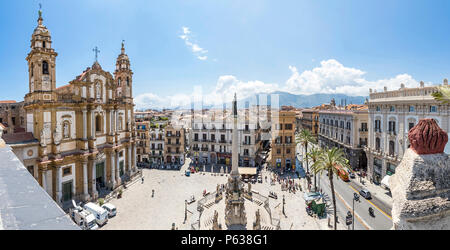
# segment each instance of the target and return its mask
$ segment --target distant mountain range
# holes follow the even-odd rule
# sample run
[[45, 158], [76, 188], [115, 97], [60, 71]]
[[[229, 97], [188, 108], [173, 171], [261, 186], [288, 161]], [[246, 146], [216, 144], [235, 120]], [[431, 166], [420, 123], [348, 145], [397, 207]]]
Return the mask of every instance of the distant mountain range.
[[[355, 104], [363, 104], [367, 97], [363, 96], [350, 96], [343, 94], [324, 94], [300, 95], [293, 94], [286, 92], [277, 91], [269, 94], [263, 94], [261, 93], [251, 97], [239, 100], [238, 101], [238, 108], [243, 108], [258, 104], [263, 105], [272, 105], [272, 98], [274, 95], [278, 95], [278, 100], [279, 106], [292, 106], [298, 108], [309, 108], [320, 105], [325, 103], [329, 103], [334, 97], [336, 105]], [[177, 107], [173, 107], [169, 108], [174, 110], [185, 109], [190, 109], [194, 107], [194, 105], [192, 104], [188, 106]], [[219, 108], [223, 108], [223, 105], [203, 105], [204, 109]], [[195, 107], [201, 107], [202, 105], [200, 103], [196, 103]]]
[[[343, 94], [326, 94], [298, 95], [289, 93], [277, 91], [267, 95], [267, 104], [271, 105], [271, 100], [270, 96], [278, 95], [278, 101], [280, 106], [292, 106], [298, 108], [309, 108], [320, 105], [325, 103], [329, 103], [334, 98], [337, 105], [344, 104], [363, 104], [367, 97], [363, 96], [350, 96]], [[251, 103], [252, 98], [248, 98], [240, 102], [246, 103], [244, 102], [248, 101]], [[262, 96], [260, 94], [256, 96]]]

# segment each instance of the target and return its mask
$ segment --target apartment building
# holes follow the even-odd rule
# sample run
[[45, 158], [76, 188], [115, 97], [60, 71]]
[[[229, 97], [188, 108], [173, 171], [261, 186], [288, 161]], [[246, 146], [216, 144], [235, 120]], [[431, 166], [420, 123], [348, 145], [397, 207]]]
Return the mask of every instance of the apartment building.
[[165, 127], [165, 133], [164, 146], [165, 144], [164, 153], [164, 162], [167, 164], [184, 164], [185, 160], [185, 130], [181, 126], [177, 126], [170, 124]]
[[296, 121], [296, 113], [293, 111], [280, 111], [278, 112], [272, 111], [272, 125], [271, 130], [272, 138], [271, 143], [272, 147], [270, 155], [271, 161], [270, 163], [272, 167], [282, 170], [289, 170], [295, 168], [296, 160], [296, 145], [295, 141]]
[[[232, 127], [231, 118], [229, 112], [225, 110], [223, 111], [211, 111], [207, 114], [193, 116], [190, 134], [190, 146], [191, 156], [195, 164], [223, 164], [231, 166], [232, 136]], [[249, 114], [252, 112], [246, 109], [239, 112], [238, 132], [239, 144], [239, 166], [246, 167], [255, 167], [257, 164], [257, 154], [260, 147], [259, 133], [256, 116]]]
[[302, 112], [301, 124], [302, 128], [310, 131], [313, 136], [317, 137], [318, 133], [319, 124], [319, 109], [315, 108], [311, 109], [303, 109]]
[[321, 148], [327, 148], [335, 147], [342, 148], [347, 158], [352, 169], [361, 169], [366, 170], [367, 162], [367, 158], [364, 149], [368, 142], [368, 109], [367, 105], [349, 105], [344, 108], [337, 108], [330, 110], [323, 110], [319, 111], [319, 126], [318, 143]]
[[136, 128], [137, 134], [136, 138], [137, 156], [137, 162], [139, 163], [143, 162], [144, 163], [150, 163], [149, 155], [150, 151], [150, 122], [148, 121], [144, 121], [142, 122], [136, 122]]
[[17, 133], [25, 131], [26, 122], [25, 117], [25, 112], [23, 108], [25, 102], [18, 102], [11, 100], [6, 100], [4, 101], [0, 101], [0, 122], [6, 129], [2, 132], [5, 134]]
[[149, 158], [149, 162], [153, 164], [157, 164], [159, 165], [164, 163], [164, 146], [165, 142], [164, 129], [162, 128], [151, 128], [149, 132], [149, 143], [150, 147]]
[[[425, 87], [422, 81], [418, 88], [407, 88], [402, 84], [399, 90], [388, 91], [385, 86], [383, 93], [370, 90], [369, 109], [369, 138], [368, 145], [365, 149], [368, 159], [368, 175], [374, 182], [379, 183], [385, 175], [392, 175], [400, 162], [404, 153], [410, 145], [408, 138], [408, 133], [411, 128], [417, 124], [420, 119], [427, 118], [433, 118], [443, 130], [450, 133], [450, 105], [441, 103], [434, 99], [431, 94], [437, 90], [435, 86], [429, 86]], [[448, 85], [448, 81], [445, 79], [443, 85]], [[449, 145], [447, 144], [446, 152], [449, 153]]]

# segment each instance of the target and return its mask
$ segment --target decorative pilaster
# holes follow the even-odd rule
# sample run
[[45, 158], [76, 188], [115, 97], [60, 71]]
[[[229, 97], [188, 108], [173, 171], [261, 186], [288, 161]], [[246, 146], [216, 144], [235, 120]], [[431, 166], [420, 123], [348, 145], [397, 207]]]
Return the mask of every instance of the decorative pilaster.
[[89, 199], [88, 186], [88, 169], [87, 165], [88, 163], [87, 161], [83, 161], [82, 163], [83, 167], [83, 191], [84, 199], [85, 201]]
[[91, 160], [90, 162], [92, 174], [92, 191], [91, 195], [93, 199], [96, 199], [98, 197], [98, 193], [96, 187], [96, 169], [95, 160]]
[[56, 175], [56, 202], [61, 205], [62, 203], [62, 184], [61, 180], [62, 176], [61, 167], [57, 167], [56, 170], [57, 174]]
[[116, 171], [115, 156], [115, 152], [113, 149], [110, 154], [111, 173], [111, 181], [113, 188], [113, 190], [116, 186]]

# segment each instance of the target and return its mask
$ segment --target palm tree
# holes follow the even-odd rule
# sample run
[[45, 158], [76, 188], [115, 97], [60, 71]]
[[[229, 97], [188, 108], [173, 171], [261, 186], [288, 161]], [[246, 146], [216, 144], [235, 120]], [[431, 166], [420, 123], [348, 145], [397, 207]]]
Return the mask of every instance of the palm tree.
[[336, 201], [334, 189], [333, 177], [333, 173], [337, 173], [338, 169], [334, 166], [341, 166], [345, 168], [349, 168], [348, 160], [345, 157], [344, 152], [340, 149], [335, 147], [333, 148], [324, 150], [317, 160], [312, 166], [312, 168], [315, 173], [320, 173], [327, 170], [331, 189], [333, 206], [334, 214], [334, 230], [338, 229], [337, 228], [337, 220]]
[[432, 93], [432, 95], [436, 100], [440, 101], [445, 104], [450, 103], [450, 87], [446, 86], [439, 86], [438, 88], [438, 92], [437, 92]]
[[[314, 137], [309, 130], [303, 129], [302, 129], [298, 135], [297, 133], [296, 142], [297, 144], [301, 144], [305, 149], [305, 152], [308, 153], [308, 144], [311, 143], [316, 143], [316, 141]], [[306, 160], [307, 172], [309, 175], [309, 167], [308, 158], [308, 154], [306, 154]], [[308, 186], [310, 181], [310, 180], [308, 177]]]
[[[315, 164], [321, 155], [322, 154], [322, 150], [318, 148], [314, 147], [313, 147], [307, 155], [312, 161], [314, 166], [314, 164]], [[314, 189], [317, 190], [316, 179], [316, 173], [314, 176]]]

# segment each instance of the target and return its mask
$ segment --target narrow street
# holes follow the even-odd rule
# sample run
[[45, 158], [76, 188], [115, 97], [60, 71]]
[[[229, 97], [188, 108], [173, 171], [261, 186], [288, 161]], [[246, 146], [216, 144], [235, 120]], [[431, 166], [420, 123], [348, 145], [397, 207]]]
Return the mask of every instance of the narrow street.
[[[354, 226], [354, 230], [389, 230], [392, 226], [391, 209], [392, 209], [391, 205], [386, 204], [373, 195], [372, 194], [372, 199], [368, 200], [358, 194], [362, 188], [361, 185], [352, 179], [348, 182], [345, 182], [335, 175], [333, 180], [336, 197], [336, 204], [338, 220], [338, 223], [345, 225], [348, 211], [352, 212], [354, 192], [359, 195], [359, 202], [355, 201], [354, 206], [355, 211]], [[326, 201], [328, 205], [328, 211], [332, 218], [333, 215], [333, 209], [330, 182], [326, 173], [323, 173], [317, 181], [317, 186], [319, 190], [322, 189]], [[301, 153], [303, 151], [299, 145], [297, 149], [299, 161], [303, 161]], [[373, 207], [375, 217], [369, 215], [369, 207]], [[314, 178], [312, 178], [312, 183], [314, 186]], [[304, 171], [306, 171], [306, 167], [304, 164]], [[353, 228], [351, 224], [349, 228]]]
[[[354, 203], [355, 213], [355, 230], [367, 229], [384, 230], [389, 230], [392, 226], [392, 220], [390, 216], [390, 210], [387, 211], [374, 204], [382, 202], [377, 201], [375, 203], [371, 200], [367, 200], [363, 197], [360, 196], [359, 201]], [[345, 223], [345, 219], [347, 215], [348, 211], [352, 212], [353, 201], [354, 193], [359, 193], [359, 189], [355, 189], [352, 185], [356, 185], [351, 181], [347, 183], [343, 181], [335, 175], [333, 181], [336, 194], [336, 205], [339, 219], [337, 220], [341, 223]], [[320, 183], [319, 190], [321, 187], [323, 191], [329, 198], [330, 210], [332, 211], [331, 191], [328, 177], [324, 173], [320, 178]], [[368, 211], [370, 206], [373, 208], [375, 217], [370, 216]], [[371, 198], [375, 201], [377, 198]]]

